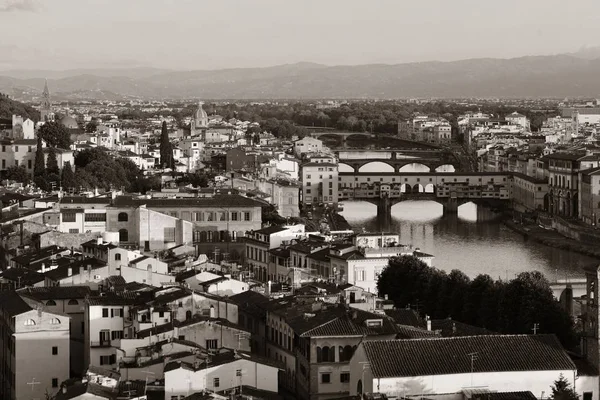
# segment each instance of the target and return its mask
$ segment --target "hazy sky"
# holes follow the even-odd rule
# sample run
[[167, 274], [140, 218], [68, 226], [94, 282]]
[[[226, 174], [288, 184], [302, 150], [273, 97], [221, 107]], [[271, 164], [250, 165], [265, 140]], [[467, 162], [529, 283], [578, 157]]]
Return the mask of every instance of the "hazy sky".
[[308, 61], [333, 65], [338, 64], [392, 63], [434, 60], [451, 60], [480, 57], [513, 57], [576, 51], [583, 46], [600, 45], [600, 0], [242, 0], [0, 0], [0, 68], [59, 69], [86, 67], [119, 67], [148, 66], [178, 69], [204, 69], [261, 66]]

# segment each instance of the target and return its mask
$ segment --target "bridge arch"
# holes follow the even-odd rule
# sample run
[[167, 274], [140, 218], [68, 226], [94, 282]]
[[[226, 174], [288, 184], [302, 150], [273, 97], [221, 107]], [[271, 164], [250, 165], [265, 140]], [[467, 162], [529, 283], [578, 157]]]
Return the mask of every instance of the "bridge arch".
[[412, 188], [412, 193], [423, 193], [424, 191], [424, 187], [420, 183], [416, 183]]
[[436, 193], [436, 189], [434, 184], [432, 183], [430, 183], [425, 186], [424, 191], [426, 193]]
[[387, 172], [395, 172], [394, 167], [391, 165], [387, 163], [379, 161], [371, 161], [373, 162], [368, 162], [364, 164], [359, 168], [359, 172], [370, 172], [374, 173]]
[[402, 184], [400, 189], [401, 193], [412, 193], [412, 186], [409, 184], [403, 183], [405, 184]]
[[355, 171], [353, 167], [345, 163], [339, 163], [338, 166], [338, 171], [341, 172], [347, 172], [354, 173]]
[[404, 165], [399, 169], [399, 172], [430, 172], [430, 167], [424, 164], [416, 162], [412, 162]]
[[443, 164], [435, 168], [435, 172], [440, 172], [444, 173], [444, 172], [448, 173], [452, 173], [456, 172], [454, 165], [450, 164]]

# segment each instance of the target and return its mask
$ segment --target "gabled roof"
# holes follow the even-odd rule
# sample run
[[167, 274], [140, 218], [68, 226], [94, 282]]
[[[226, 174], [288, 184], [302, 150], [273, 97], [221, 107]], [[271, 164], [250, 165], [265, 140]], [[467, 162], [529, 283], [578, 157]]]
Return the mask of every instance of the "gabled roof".
[[475, 372], [543, 371], [554, 370], [575, 370], [575, 366], [555, 336], [541, 335], [500, 335], [421, 339], [411, 339], [380, 341], [366, 341], [362, 343], [374, 378], [422, 376], [471, 373], [471, 358], [467, 355], [477, 352], [477, 360], [474, 366]]

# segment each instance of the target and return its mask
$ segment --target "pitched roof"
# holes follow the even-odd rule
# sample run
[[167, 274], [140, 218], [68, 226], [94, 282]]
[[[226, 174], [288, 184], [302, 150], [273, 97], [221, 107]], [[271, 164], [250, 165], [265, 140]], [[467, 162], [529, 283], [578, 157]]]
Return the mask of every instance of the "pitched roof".
[[82, 299], [91, 294], [91, 290], [89, 286], [52, 286], [50, 287], [31, 287], [19, 290], [19, 293], [39, 300], [55, 300], [78, 299]]
[[384, 311], [387, 316], [393, 319], [396, 324], [417, 327], [421, 328], [425, 327], [425, 323], [416, 311], [411, 309], [386, 309]]
[[491, 335], [497, 335], [497, 333], [486, 329], [481, 327], [471, 325], [457, 321], [448, 318], [446, 319], [437, 319], [431, 321], [432, 326], [432, 330], [441, 331], [442, 336], [446, 337], [455, 336], [468, 336]]
[[0, 292], [0, 310], [4, 313], [11, 317], [17, 316], [24, 313], [32, 310], [31, 306], [26, 302], [23, 299], [19, 294], [14, 291], [7, 291], [5, 292]]
[[439, 375], [471, 373], [471, 359], [468, 354], [477, 353], [478, 358], [474, 365], [475, 372], [537, 371], [558, 370], [575, 370], [575, 366], [554, 335], [493, 335], [489, 336], [477, 336], [422, 339], [411, 339], [380, 341], [365, 341], [363, 344], [367, 359], [370, 363], [373, 375], [378, 378]]

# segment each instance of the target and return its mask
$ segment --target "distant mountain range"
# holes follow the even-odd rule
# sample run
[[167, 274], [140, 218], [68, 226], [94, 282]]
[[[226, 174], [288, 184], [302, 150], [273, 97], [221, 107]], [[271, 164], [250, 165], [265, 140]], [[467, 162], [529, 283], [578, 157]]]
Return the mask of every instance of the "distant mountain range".
[[600, 48], [586, 48], [576, 53], [542, 56], [531, 56], [509, 59], [473, 59], [449, 62], [430, 62], [395, 64], [375, 64], [351, 66], [329, 66], [311, 63], [301, 63], [262, 68], [248, 68], [213, 70], [175, 71], [151, 68], [117, 69], [97, 69], [61, 71], [30, 70], [26, 71], [0, 71], [0, 91], [19, 98], [40, 96], [46, 77], [54, 98], [67, 100], [84, 99], [167, 98], [242, 99], [397, 98], [434, 97], [445, 98], [486, 97], [600, 97]]

